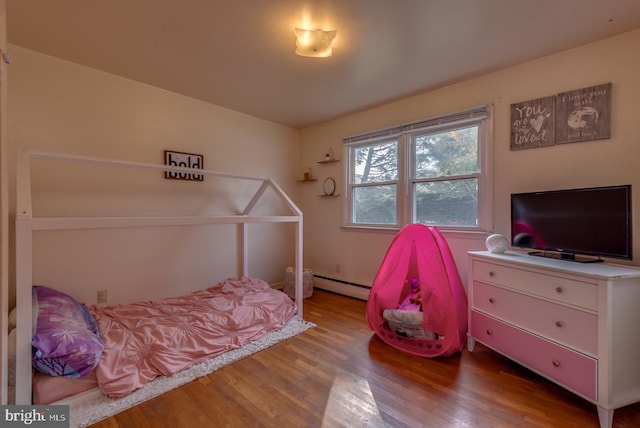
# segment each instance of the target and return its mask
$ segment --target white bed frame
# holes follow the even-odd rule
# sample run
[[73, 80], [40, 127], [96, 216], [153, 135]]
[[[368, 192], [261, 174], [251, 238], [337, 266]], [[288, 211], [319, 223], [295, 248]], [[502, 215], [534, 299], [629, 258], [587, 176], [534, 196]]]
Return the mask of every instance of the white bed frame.
[[[19, 154], [17, 162], [16, 241], [16, 304], [17, 310], [16, 353], [16, 381], [15, 404], [31, 404], [32, 385], [31, 348], [32, 324], [32, 246], [33, 233], [39, 231], [144, 227], [149, 226], [171, 226], [225, 224], [243, 225], [239, 228], [242, 257], [240, 269], [243, 276], [249, 276], [248, 239], [248, 225], [254, 223], [296, 223], [295, 244], [295, 290], [297, 313], [295, 318], [302, 319], [303, 313], [302, 267], [303, 263], [303, 214], [283, 190], [273, 181], [268, 178], [229, 174], [207, 170], [186, 168], [61, 154], [25, 151]], [[244, 209], [235, 215], [219, 216], [117, 217], [34, 217], [32, 210], [30, 175], [30, 164], [32, 159], [40, 159], [101, 165], [109, 167], [122, 167], [156, 171], [184, 172], [219, 177], [261, 182], [258, 189]], [[283, 202], [291, 215], [258, 216], [252, 214], [257, 203], [270, 187]]]

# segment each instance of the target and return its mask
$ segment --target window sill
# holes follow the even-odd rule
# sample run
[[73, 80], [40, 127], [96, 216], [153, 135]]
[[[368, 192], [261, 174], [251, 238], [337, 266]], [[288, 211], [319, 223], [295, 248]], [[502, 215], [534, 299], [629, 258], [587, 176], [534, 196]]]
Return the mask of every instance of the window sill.
[[394, 234], [400, 231], [401, 227], [393, 226], [386, 226], [358, 225], [354, 225], [348, 224], [350, 225], [342, 225], [341, 229], [345, 231], [360, 232], [383, 233], [392, 233]]
[[[444, 237], [449, 237], [448, 236], [465, 239], [485, 239], [491, 232], [484, 231], [479, 229], [449, 229], [442, 227], [437, 227]], [[391, 226], [383, 225], [379, 226], [369, 225], [354, 225], [351, 224], [347, 225], [342, 225], [341, 229], [345, 231], [377, 233], [390, 233], [397, 234], [402, 228], [402, 226]]]

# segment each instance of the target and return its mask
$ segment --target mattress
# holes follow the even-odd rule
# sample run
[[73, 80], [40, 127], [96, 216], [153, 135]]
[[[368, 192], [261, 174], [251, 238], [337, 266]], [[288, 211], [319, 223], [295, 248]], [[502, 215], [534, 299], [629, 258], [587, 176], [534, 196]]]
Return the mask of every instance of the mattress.
[[38, 405], [44, 405], [53, 403], [69, 397], [98, 387], [97, 379], [94, 370], [85, 376], [77, 378], [62, 376], [52, 376], [35, 371], [32, 384], [33, 392], [33, 404]]
[[88, 308], [97, 323], [100, 338], [105, 346], [98, 365], [87, 376], [51, 376], [37, 371], [33, 377], [33, 404], [49, 404], [96, 387], [105, 395], [113, 398], [125, 396], [142, 387], [158, 376], [168, 376], [194, 364], [232, 349], [238, 348], [286, 325], [296, 312], [295, 304], [285, 293], [271, 288], [264, 280], [243, 277], [227, 279], [209, 288], [186, 295], [159, 300], [107, 306], [93, 305]]

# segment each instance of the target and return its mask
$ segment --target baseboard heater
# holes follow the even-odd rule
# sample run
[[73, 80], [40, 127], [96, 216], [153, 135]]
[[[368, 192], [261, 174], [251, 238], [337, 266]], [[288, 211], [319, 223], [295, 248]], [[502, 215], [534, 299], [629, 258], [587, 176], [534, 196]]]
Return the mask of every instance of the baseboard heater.
[[366, 285], [356, 283], [344, 280], [321, 275], [314, 274], [314, 287], [356, 298], [367, 301], [371, 287]]

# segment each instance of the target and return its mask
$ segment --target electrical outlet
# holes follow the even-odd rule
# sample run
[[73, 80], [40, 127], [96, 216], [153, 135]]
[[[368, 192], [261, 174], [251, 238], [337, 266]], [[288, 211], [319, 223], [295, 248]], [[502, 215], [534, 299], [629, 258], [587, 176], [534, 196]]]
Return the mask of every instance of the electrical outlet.
[[97, 303], [106, 303], [108, 294], [107, 295], [107, 290], [98, 290], [97, 293]]

